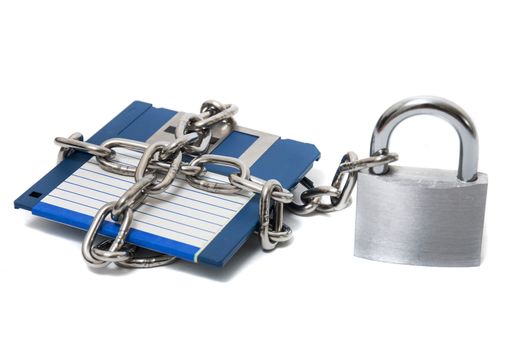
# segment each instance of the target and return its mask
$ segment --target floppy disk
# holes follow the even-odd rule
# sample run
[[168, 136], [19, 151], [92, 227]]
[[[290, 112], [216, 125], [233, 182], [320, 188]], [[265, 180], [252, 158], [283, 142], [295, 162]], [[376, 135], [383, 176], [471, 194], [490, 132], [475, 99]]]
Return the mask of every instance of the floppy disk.
[[[192, 262], [223, 266], [243, 244], [257, 227], [259, 216], [258, 210], [259, 196], [248, 192], [235, 195], [225, 195], [206, 192], [192, 187], [182, 177], [175, 180], [165, 193], [150, 195], [145, 203], [137, 209], [131, 229], [127, 239], [130, 243]], [[102, 170], [92, 156], [79, 152], [75, 152], [65, 159], [15, 201], [15, 207], [29, 210], [35, 215], [85, 230], [89, 227], [96, 212], [105, 203], [116, 200], [134, 183], [133, 178], [122, 176]], [[278, 179], [284, 188], [293, 189], [321, 155], [314, 145], [281, 138], [277, 136], [241, 127], [235, 126], [232, 132], [224, 136], [218, 135], [212, 139], [211, 153], [239, 158], [249, 166], [252, 175], [263, 180]], [[172, 141], [177, 120], [183, 113], [161, 108], [156, 108], [146, 102], [134, 102], [87, 141], [98, 145], [110, 138], [125, 138], [149, 143], [161, 140]], [[205, 175], [210, 181], [227, 182], [231, 168], [210, 164]], [[127, 150], [116, 149], [120, 162], [137, 165], [140, 154]], [[98, 232], [109, 237], [116, 237], [119, 225], [108, 219]]]

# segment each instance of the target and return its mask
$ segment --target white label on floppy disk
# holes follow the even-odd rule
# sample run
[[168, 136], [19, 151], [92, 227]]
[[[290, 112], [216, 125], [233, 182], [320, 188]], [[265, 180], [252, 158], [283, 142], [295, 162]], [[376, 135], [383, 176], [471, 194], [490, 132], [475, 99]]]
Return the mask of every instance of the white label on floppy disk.
[[[206, 192], [192, 187], [182, 178], [177, 178], [167, 190], [160, 194], [148, 196], [145, 202], [135, 212], [132, 228], [165, 238], [198, 247], [200, 252], [206, 247], [252, 198], [254, 193], [243, 192], [237, 195], [224, 195]], [[94, 156], [64, 181], [44, 198], [43, 202], [93, 217], [101, 206], [108, 202], [115, 201], [134, 183], [134, 178], [108, 172], [100, 168]], [[131, 165], [137, 165], [142, 154], [124, 149], [116, 148], [116, 160]], [[229, 182], [227, 177], [219, 174], [207, 172], [204, 177], [211, 181], [225, 183]]]

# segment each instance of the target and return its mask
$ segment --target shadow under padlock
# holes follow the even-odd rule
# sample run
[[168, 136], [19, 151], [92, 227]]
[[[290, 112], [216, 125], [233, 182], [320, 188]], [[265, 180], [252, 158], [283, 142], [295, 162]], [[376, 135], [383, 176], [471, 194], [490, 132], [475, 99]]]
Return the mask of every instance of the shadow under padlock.
[[381, 117], [375, 127], [372, 137], [370, 155], [388, 154], [389, 139], [396, 126], [407, 118], [418, 115], [430, 115], [442, 118], [454, 127], [460, 139], [459, 167], [457, 172], [448, 170], [404, 167], [383, 165], [361, 171], [358, 176], [357, 205], [354, 256], [385, 262], [429, 266], [478, 266], [481, 261], [481, 251], [488, 178], [486, 174], [477, 172], [478, 158], [478, 142], [477, 133], [472, 120], [459, 106], [445, 99], [434, 97], [416, 97], [403, 100], [390, 107]]

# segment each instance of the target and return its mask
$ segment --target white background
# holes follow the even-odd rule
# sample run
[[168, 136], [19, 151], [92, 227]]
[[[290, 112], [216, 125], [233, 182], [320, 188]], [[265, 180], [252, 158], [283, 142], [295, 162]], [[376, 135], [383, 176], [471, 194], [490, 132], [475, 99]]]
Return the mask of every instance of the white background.
[[[519, 1], [362, 1], [287, 2], [282, 0], [251, 3], [247, 1], [135, 2], [14, 1], [0, 4], [1, 186], [0, 349], [147, 348], [287, 348], [291, 347], [377, 349], [463, 349], [484, 348], [523, 349], [525, 312], [523, 203], [523, 102], [525, 71], [525, 12]], [[52, 138], [80, 131], [89, 137], [136, 98], [163, 107], [196, 113], [202, 101], [212, 98], [240, 106], [239, 124], [318, 145], [323, 155], [311, 176], [319, 183], [329, 183], [340, 158], [348, 149], [366, 157], [373, 125], [385, 109], [402, 98], [422, 94], [442, 95], [464, 107], [475, 121], [480, 135], [480, 170], [490, 175], [485, 227], [486, 252], [480, 268], [424, 268], [372, 262], [352, 257], [355, 206], [343, 212], [310, 218], [286, 217], [296, 234], [293, 244], [268, 254], [261, 252], [253, 238], [223, 270], [183, 263], [164, 268], [132, 271], [93, 271], [87, 268], [80, 255], [81, 232], [33, 217], [27, 211], [14, 211], [12, 201], [54, 166], [57, 149]], [[440, 120], [422, 117], [406, 121], [394, 134], [390, 148], [401, 155], [399, 164], [457, 168], [458, 140], [452, 129]]]

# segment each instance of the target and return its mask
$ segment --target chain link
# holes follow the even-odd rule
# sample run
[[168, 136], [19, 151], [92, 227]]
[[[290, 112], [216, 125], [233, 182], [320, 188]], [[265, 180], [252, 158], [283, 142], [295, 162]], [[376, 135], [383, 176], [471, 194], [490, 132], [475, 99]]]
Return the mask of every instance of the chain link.
[[[96, 236], [100, 228], [106, 217], [110, 215], [116, 203], [117, 202], [109, 202], [104, 205], [97, 211], [82, 243], [82, 255], [90, 267], [105, 267], [112, 262], [110, 259], [104, 259], [99, 256], [95, 256], [93, 253], [93, 244]], [[123, 261], [131, 258], [132, 252], [128, 250], [120, 251], [123, 246], [123, 241], [118, 238], [127, 236], [127, 233], [130, 229], [133, 217], [133, 212], [130, 208], [120, 219], [120, 225], [117, 237], [112, 243], [108, 251], [113, 252], [119, 251], [116, 255], [120, 255], [118, 261], [122, 260]]]
[[69, 138], [59, 137], [55, 138], [55, 144], [61, 147], [58, 153], [57, 162], [58, 164], [68, 157], [76, 150], [93, 155], [111, 159], [115, 154], [112, 150], [106, 147], [93, 144], [89, 143], [83, 141], [83, 134], [76, 132], [69, 136]]
[[[229, 180], [232, 185], [242, 190], [252, 192], [257, 194], [261, 194], [264, 186], [266, 182], [265, 181], [251, 176], [247, 179], [233, 173], [229, 175]], [[287, 190], [283, 188], [279, 189], [281, 190], [274, 189], [271, 194], [273, 200], [287, 204], [293, 202], [293, 194]]]
[[[284, 224], [284, 203], [277, 201], [274, 204], [272, 209], [272, 193], [276, 191], [283, 191], [282, 185], [276, 180], [269, 180], [262, 186], [259, 208], [260, 225], [257, 232], [260, 240], [261, 246], [263, 250], [273, 250], [280, 243], [289, 241], [292, 237], [292, 230], [288, 226]], [[271, 216], [271, 211], [273, 208], [273, 219]]]
[[[360, 159], [352, 151], [344, 155], [329, 186], [315, 186], [311, 180], [305, 177], [300, 182], [306, 189], [299, 195], [299, 202], [294, 200], [294, 195], [286, 189], [276, 179], [262, 180], [251, 176], [249, 168], [240, 159], [206, 153], [210, 146], [212, 131], [214, 127], [231, 126], [235, 123], [233, 117], [238, 111], [236, 106], [209, 100], [202, 103], [200, 115], [183, 113], [175, 130], [175, 139], [172, 143], [161, 141], [151, 144], [128, 139], [114, 138], [105, 141], [100, 145], [84, 142], [82, 134], [74, 133], [68, 138], [57, 137], [54, 142], [61, 147], [58, 156], [59, 163], [77, 150], [95, 156], [100, 167], [106, 171], [125, 176], [134, 177], [135, 183], [116, 201], [107, 203], [98, 210], [86, 235], [82, 245], [82, 253], [88, 265], [95, 267], [104, 267], [112, 263], [122, 267], [137, 268], [161, 266], [174, 262], [177, 258], [162, 254], [140, 257], [136, 257], [137, 247], [126, 242], [130, 231], [135, 210], [145, 202], [149, 195], [163, 193], [179, 175], [184, 177], [191, 186], [205, 191], [222, 194], [237, 194], [245, 190], [260, 195], [259, 208], [260, 225], [256, 232], [264, 250], [273, 250], [278, 244], [292, 240], [292, 231], [284, 222], [284, 206], [297, 215], [308, 215], [317, 212], [330, 212], [344, 209], [351, 204], [351, 195], [357, 180], [357, 173], [361, 170], [391, 163], [399, 159], [396, 153], [379, 154], [370, 158]], [[205, 180], [206, 164], [226, 166], [236, 169], [229, 177], [229, 184]], [[121, 225], [115, 238], [105, 240], [98, 244], [93, 243], [108, 216], [115, 222]], [[143, 153], [136, 166], [119, 162], [116, 158], [115, 147]], [[182, 161], [183, 153], [195, 156], [189, 164]]]

